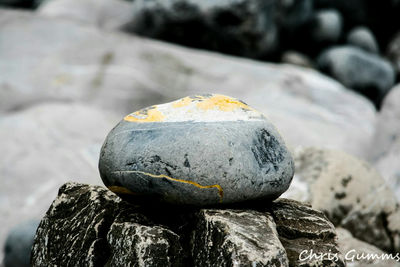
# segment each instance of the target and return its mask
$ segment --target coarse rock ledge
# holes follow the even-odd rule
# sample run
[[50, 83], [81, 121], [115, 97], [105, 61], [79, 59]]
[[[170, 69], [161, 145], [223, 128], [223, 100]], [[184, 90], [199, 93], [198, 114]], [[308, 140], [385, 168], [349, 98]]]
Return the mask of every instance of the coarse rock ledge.
[[[257, 208], [232, 207], [200, 209], [179, 206], [151, 205], [136, 205], [128, 203], [104, 187], [75, 183], [66, 183], [59, 189], [59, 193], [39, 225], [32, 250], [31, 261], [33, 266], [200, 266], [345, 266], [337, 245], [335, 228], [322, 213], [296, 201], [280, 199], [265, 205], [258, 203]], [[301, 261], [299, 255], [304, 249], [318, 254], [328, 253], [337, 257], [306, 257]]]

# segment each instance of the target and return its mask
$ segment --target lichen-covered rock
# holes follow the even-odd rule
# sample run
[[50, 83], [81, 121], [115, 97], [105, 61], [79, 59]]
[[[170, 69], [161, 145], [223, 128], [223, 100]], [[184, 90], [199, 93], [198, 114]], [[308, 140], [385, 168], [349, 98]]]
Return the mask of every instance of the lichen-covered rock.
[[[345, 266], [342, 256], [337, 246], [335, 229], [333, 225], [322, 212], [313, 209], [306, 205], [296, 201], [285, 199], [278, 199], [271, 205], [270, 210], [275, 222], [279, 237], [285, 249], [291, 266]], [[311, 255], [317, 255], [312, 258]]]
[[400, 208], [392, 191], [378, 173], [367, 163], [343, 152], [314, 148], [303, 148], [295, 151], [296, 173], [295, 180], [299, 180], [305, 188], [300, 190], [302, 194], [296, 194], [296, 186], [286, 193], [285, 197], [304, 195], [302, 200], [311, 202], [313, 208], [324, 212], [335, 225], [345, 227], [357, 238], [372, 244], [386, 251], [400, 251]]
[[[106, 236], [109, 229], [115, 218], [121, 212], [126, 209], [122, 200], [106, 188], [75, 183], [67, 183], [60, 188], [58, 196], [54, 201], [39, 225], [32, 250], [32, 256], [31, 263], [35, 266], [52, 266], [56, 265], [67, 266], [97, 266], [104, 265], [110, 255]], [[137, 221], [144, 220], [139, 216], [137, 216]]]
[[131, 192], [133, 194], [152, 196], [163, 201], [181, 204], [205, 205], [238, 202], [257, 199], [275, 199], [288, 188], [294, 172], [294, 167], [291, 155], [275, 127], [263, 115], [239, 100], [221, 95], [199, 95], [201, 96], [188, 97], [169, 103], [150, 107], [133, 113], [125, 117], [108, 135], [101, 151], [99, 166], [100, 173], [104, 183], [111, 190], [117, 193]]
[[268, 214], [255, 211], [227, 210], [201, 210], [198, 215], [198, 219], [192, 241], [192, 255], [195, 266], [281, 266], [288, 266], [288, 261], [285, 250], [279, 240], [275, 224], [272, 217]]

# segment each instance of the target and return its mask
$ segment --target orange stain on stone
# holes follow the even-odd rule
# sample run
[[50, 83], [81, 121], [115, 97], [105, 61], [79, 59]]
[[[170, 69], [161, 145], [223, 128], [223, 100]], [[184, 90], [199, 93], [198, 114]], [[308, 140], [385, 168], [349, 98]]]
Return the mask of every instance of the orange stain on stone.
[[125, 121], [142, 123], [147, 122], [159, 122], [164, 121], [165, 117], [163, 113], [158, 110], [156, 106], [149, 109], [144, 109], [140, 110], [128, 115], [124, 118]]
[[218, 109], [226, 112], [233, 111], [240, 108], [248, 110], [252, 110], [252, 108], [251, 108], [242, 102], [230, 97], [222, 95], [214, 95], [212, 96], [204, 99], [197, 103], [198, 108], [203, 110]]

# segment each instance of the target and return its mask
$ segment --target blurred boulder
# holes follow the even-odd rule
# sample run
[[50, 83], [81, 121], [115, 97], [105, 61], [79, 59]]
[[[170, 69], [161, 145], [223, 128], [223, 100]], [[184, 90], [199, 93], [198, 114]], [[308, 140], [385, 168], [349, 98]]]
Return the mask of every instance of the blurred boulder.
[[303, 54], [295, 51], [289, 51], [291, 50], [284, 52], [281, 58], [281, 62], [303, 67], [309, 68], [313, 68], [313, 64], [310, 58]]
[[257, 58], [269, 55], [276, 49], [278, 42], [278, 27], [275, 20], [276, 14], [276, 5], [274, 0], [203, 1], [187, 0], [174, 0], [170, 1], [156, 0], [134, 0], [133, 5], [133, 20], [125, 29], [141, 35], [191, 47], [200, 48], [248, 57]]
[[379, 107], [380, 103], [385, 95], [391, 88], [394, 84], [395, 80], [395, 76], [394, 69], [388, 61], [376, 55], [364, 51], [358, 48], [349, 46], [341, 46], [328, 49], [321, 54], [318, 59], [318, 68], [322, 71], [330, 75], [342, 83], [347, 87], [356, 90], [370, 99]]
[[302, 197], [304, 201], [310, 202], [313, 208], [324, 212], [331, 221], [336, 225], [347, 229], [357, 238], [374, 245], [388, 252], [400, 251], [400, 207], [392, 191], [386, 184], [384, 179], [367, 163], [343, 152], [316, 148], [302, 148], [295, 152], [296, 175], [293, 180], [299, 180], [305, 188], [293, 185], [281, 196], [296, 198]]
[[342, 33], [343, 24], [343, 20], [341, 14], [337, 10], [331, 9], [327, 9], [325, 10], [319, 10], [315, 13], [312, 24], [311, 29], [311, 34], [313, 41], [320, 45], [326, 45], [336, 43], [339, 39]]
[[374, 146], [371, 147], [370, 152], [370, 160], [393, 190], [399, 201], [400, 201], [400, 128], [400, 85], [397, 85], [386, 95], [377, 119], [375, 136], [373, 142]]
[[[376, 256], [380, 257], [383, 255], [389, 255], [389, 254], [372, 245], [359, 240], [353, 237], [351, 233], [345, 229], [340, 227], [336, 229], [339, 249], [342, 254], [346, 260], [347, 266], [358, 267], [367, 267], [371, 266], [388, 267], [400, 267], [400, 263], [394, 259], [382, 259], [376, 258]], [[391, 256], [395, 257], [396, 253]], [[363, 258], [360, 256], [364, 256]]]
[[40, 105], [0, 117], [0, 138], [5, 141], [0, 143], [0, 149], [6, 156], [0, 162], [0, 175], [1, 179], [0, 196], [0, 223], [2, 227], [0, 231], [0, 244], [2, 244], [9, 229], [22, 220], [26, 220], [33, 217], [41, 217], [44, 213], [53, 199], [59, 186], [69, 180], [81, 181], [91, 183], [101, 183], [97, 168], [99, 153], [104, 138], [108, 132], [119, 119], [119, 117], [96, 108], [76, 104], [55, 103]]
[[300, 28], [304, 25], [308, 23], [312, 18], [314, 10], [313, 9], [313, 0], [280, 0], [276, 1], [277, 19], [279, 26], [283, 30], [288, 32], [292, 32]]
[[[58, 101], [79, 102], [100, 107], [105, 110], [110, 110], [123, 116], [143, 107], [201, 93], [218, 93], [239, 98], [267, 115], [280, 131], [290, 146], [311, 145], [341, 149], [364, 158], [373, 133], [375, 114], [374, 108], [367, 100], [348, 90], [333, 80], [312, 70], [286, 65], [264, 63], [187, 49], [168, 44], [112, 32], [106, 32], [76, 24], [71, 21], [59, 20], [25, 14], [13, 13], [4, 24], [0, 24], [0, 34], [9, 36], [0, 40], [0, 109], [3, 113], [24, 108], [45, 101]], [[25, 45], [28, 39], [31, 46]]]
[[108, 30], [118, 29], [127, 23], [132, 19], [131, 3], [123, 0], [51, 0], [42, 2], [44, 3], [35, 11], [45, 16], [74, 20], [78, 22], [94, 25], [94, 26]]
[[372, 32], [366, 27], [361, 26], [359, 27], [354, 28], [348, 33], [347, 38], [347, 43], [354, 46], [358, 47], [366, 51], [371, 53], [378, 54], [379, 50], [378, 45], [374, 36]]
[[400, 74], [400, 33], [397, 33], [394, 37], [390, 42], [387, 48], [386, 54], [394, 66], [396, 70], [397, 76], [399, 76]]
[[3, 263], [5, 267], [30, 267], [30, 261], [31, 251], [33, 243], [37, 228], [39, 224], [39, 220], [31, 220], [33, 219], [20, 223], [12, 228], [9, 232], [7, 236], [6, 240], [4, 244], [4, 254], [5, 254]]

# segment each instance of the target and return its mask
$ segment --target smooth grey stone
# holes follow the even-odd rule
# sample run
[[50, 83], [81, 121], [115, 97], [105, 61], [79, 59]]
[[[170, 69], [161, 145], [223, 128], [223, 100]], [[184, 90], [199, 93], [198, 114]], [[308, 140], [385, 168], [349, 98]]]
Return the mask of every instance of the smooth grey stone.
[[386, 60], [374, 54], [369, 53], [359, 48], [350, 46], [339, 46], [328, 49], [321, 54], [318, 59], [318, 68], [322, 71], [330, 75], [342, 83], [347, 87], [355, 90], [367, 97], [378, 107], [384, 96], [391, 88], [394, 84], [395, 80], [395, 73], [391, 64]]
[[356, 46], [368, 52], [378, 54], [379, 50], [377, 42], [372, 32], [366, 27], [356, 27], [349, 32], [347, 38], [347, 43], [350, 45]]
[[5, 256], [3, 261], [4, 267], [26, 267], [30, 266], [30, 261], [31, 251], [33, 243], [37, 228], [39, 224], [39, 220], [29, 220], [24, 222], [17, 225], [13, 228], [9, 232], [4, 245], [4, 252]]
[[298, 66], [309, 68], [313, 68], [313, 64], [310, 58], [303, 54], [295, 51], [287, 51], [282, 55], [281, 59], [282, 63], [286, 63]]
[[342, 32], [343, 24], [343, 20], [341, 14], [337, 10], [331, 9], [327, 9], [325, 10], [320, 10], [316, 12], [314, 18], [313, 25], [311, 29], [311, 35], [315, 42], [322, 43], [334, 43], [338, 41]]
[[181, 204], [206, 205], [238, 202], [263, 198], [275, 199], [289, 187], [294, 170], [292, 158], [277, 130], [264, 116], [238, 100], [220, 95], [206, 95], [184, 98], [170, 103], [150, 107], [127, 116], [108, 134], [101, 151], [99, 165], [100, 174], [105, 185], [118, 192], [118, 187], [129, 190], [136, 194], [153, 196], [163, 201]]

